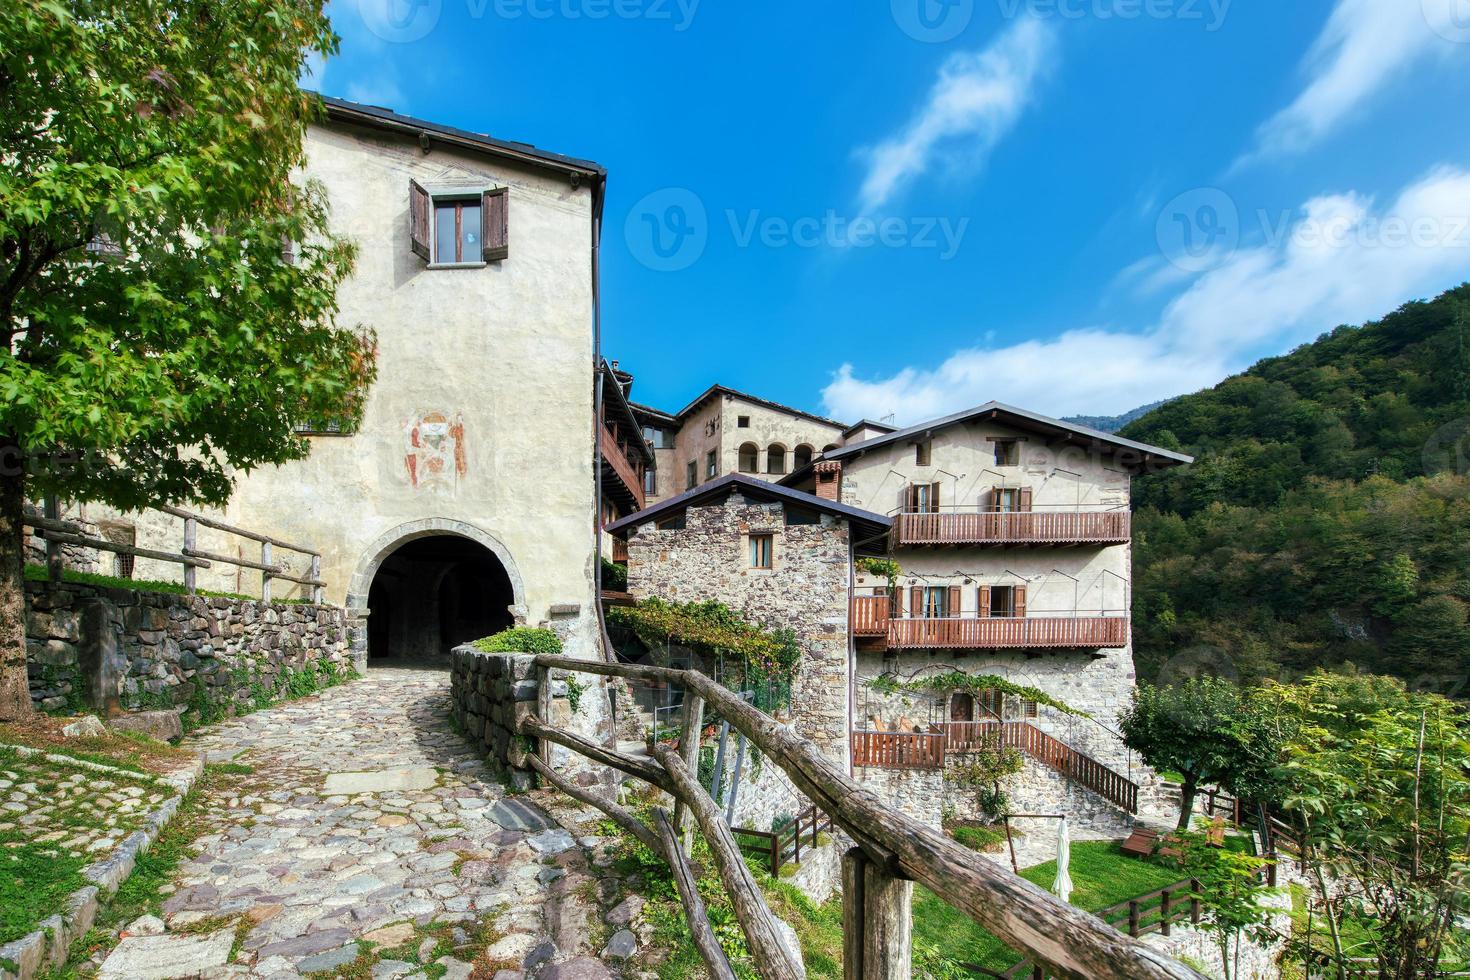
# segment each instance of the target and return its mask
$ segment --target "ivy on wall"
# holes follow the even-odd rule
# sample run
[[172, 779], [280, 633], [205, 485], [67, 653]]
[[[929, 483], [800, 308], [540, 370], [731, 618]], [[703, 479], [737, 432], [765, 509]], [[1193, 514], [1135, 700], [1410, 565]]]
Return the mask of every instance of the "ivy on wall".
[[1037, 688], [1018, 684], [993, 674], [978, 675], [954, 670], [948, 672], [901, 681], [891, 674], [885, 674], [866, 682], [866, 686], [879, 694], [892, 695], [904, 693], [915, 694], [946, 695], [957, 692], [976, 693], [988, 691], [995, 691], [1050, 707], [1069, 715], [1089, 717], [1088, 713], [1072, 707]]

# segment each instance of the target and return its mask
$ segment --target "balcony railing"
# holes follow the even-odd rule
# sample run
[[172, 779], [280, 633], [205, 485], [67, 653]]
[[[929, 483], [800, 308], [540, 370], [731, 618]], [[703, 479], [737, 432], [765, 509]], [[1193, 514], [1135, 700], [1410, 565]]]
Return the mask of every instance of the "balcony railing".
[[864, 597], [854, 597], [851, 620], [851, 629], [854, 636], [886, 636], [891, 613], [892, 600], [888, 596]]
[[892, 649], [943, 649], [1044, 648], [1059, 649], [1120, 648], [1128, 645], [1129, 621], [1123, 617], [1021, 617], [1017, 618], [921, 618], [889, 619], [887, 630], [887, 646]]
[[636, 509], [642, 509], [645, 504], [644, 479], [645, 468], [641, 462], [635, 463], [630, 458], [632, 453], [628, 446], [620, 440], [616, 431], [611, 426], [604, 426], [602, 456], [624, 487], [634, 503]]
[[1057, 511], [992, 512], [947, 510], [933, 513], [901, 513], [895, 516], [893, 531], [894, 541], [898, 546], [949, 545], [1032, 545], [1050, 546], [1128, 543], [1131, 533], [1131, 514], [1126, 511], [1094, 512]]

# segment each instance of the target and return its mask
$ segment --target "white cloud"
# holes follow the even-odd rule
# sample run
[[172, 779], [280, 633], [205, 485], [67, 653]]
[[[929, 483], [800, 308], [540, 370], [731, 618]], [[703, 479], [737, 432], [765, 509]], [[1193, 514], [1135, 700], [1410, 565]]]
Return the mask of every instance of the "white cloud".
[[1301, 152], [1318, 142], [1415, 61], [1435, 50], [1447, 53], [1456, 47], [1430, 27], [1431, 10], [1437, 5], [1447, 5], [1461, 0], [1339, 0], [1324, 29], [1308, 53], [1304, 67], [1308, 84], [1292, 103], [1260, 127], [1255, 150], [1240, 162]]
[[928, 170], [938, 155], [951, 155], [973, 164], [981, 162], [1011, 128], [1029, 103], [1054, 51], [1055, 30], [1037, 19], [1022, 19], [984, 51], [954, 54], [942, 66], [938, 79], [921, 106], [902, 130], [875, 146], [859, 151], [868, 168], [860, 193], [863, 210], [868, 214], [890, 201], [908, 183]]
[[1358, 323], [1381, 316], [1407, 300], [1432, 295], [1463, 280], [1470, 269], [1470, 171], [1443, 166], [1406, 188], [1390, 206], [1376, 211], [1372, 198], [1350, 193], [1313, 198], [1279, 228], [1263, 216], [1264, 244], [1237, 251], [1220, 266], [1199, 276], [1166, 306], [1155, 323], [1136, 331], [1097, 327], [1069, 330], [1055, 337], [999, 347], [981, 346], [957, 351], [935, 368], [905, 367], [888, 377], [862, 379], [847, 364], [840, 367], [823, 393], [827, 415], [839, 418], [883, 417], [891, 413], [908, 424], [996, 399], [1054, 415], [1122, 412], [1152, 401], [1205, 387], [1242, 368], [1264, 346], [1286, 350], [1342, 323]]

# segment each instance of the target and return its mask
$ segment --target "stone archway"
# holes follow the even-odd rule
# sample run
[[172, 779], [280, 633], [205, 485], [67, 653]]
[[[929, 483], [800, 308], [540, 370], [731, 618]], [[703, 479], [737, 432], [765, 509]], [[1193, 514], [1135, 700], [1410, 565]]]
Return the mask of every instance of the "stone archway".
[[[347, 608], [375, 612], [357, 630], [353, 647], [358, 670], [366, 669], [370, 650], [377, 645], [374, 655], [381, 654], [390, 636], [396, 651], [402, 649], [405, 627], [424, 632], [423, 650], [410, 651], [410, 656], [443, 644], [438, 641], [447, 635], [447, 609], [473, 608], [476, 604], [460, 595], [457, 569], [466, 568], [465, 574], [476, 574], [472, 566], [478, 564], [478, 573], [499, 583], [480, 597], [482, 606], [495, 605], [484, 622], [498, 628], [526, 621], [524, 584], [517, 565], [501, 540], [466, 522], [435, 518], [406, 523], [381, 535], [366, 549], [351, 579], [346, 598]], [[405, 615], [426, 617], [423, 623], [411, 627], [401, 619]], [[425, 595], [408, 598], [400, 593], [409, 586]], [[472, 636], [453, 636], [451, 642], [462, 642]]]

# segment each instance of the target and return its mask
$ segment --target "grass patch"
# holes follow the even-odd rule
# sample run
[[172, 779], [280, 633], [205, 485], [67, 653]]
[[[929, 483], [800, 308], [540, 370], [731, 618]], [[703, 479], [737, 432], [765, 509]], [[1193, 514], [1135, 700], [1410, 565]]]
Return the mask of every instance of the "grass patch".
[[[92, 585], [100, 587], [182, 595], [187, 594], [183, 583], [154, 580], [128, 578], [64, 569], [62, 573], [63, 583]], [[26, 564], [25, 577], [27, 581], [45, 582], [50, 578], [46, 565]], [[238, 593], [220, 592], [198, 589], [196, 595], [237, 599], [253, 599], [253, 597]]]
[[0, 743], [23, 746], [49, 753], [146, 774], [161, 774], [175, 771], [187, 765], [194, 755], [141, 733], [109, 730], [106, 735], [91, 737], [70, 737], [62, 734], [62, 728], [75, 719], [36, 713], [22, 720], [0, 725]]
[[957, 842], [978, 852], [985, 853], [998, 852], [1005, 846], [1006, 838], [1003, 831], [990, 827], [964, 825], [952, 827], [950, 833]]
[[92, 860], [85, 856], [72, 856], [55, 845], [29, 842], [13, 832], [0, 832], [0, 946], [33, 932], [40, 920], [57, 912], [68, 895], [87, 883], [80, 873]]
[[[1070, 872], [1074, 885], [1071, 904], [1092, 913], [1182, 880], [1180, 872], [1154, 860], [1142, 860], [1123, 855], [1116, 842], [1074, 842], [1071, 852]], [[954, 964], [971, 963], [998, 973], [1016, 964], [1022, 958], [964, 914], [918, 884], [913, 891], [914, 946], [931, 948], [937, 957]], [[1023, 870], [1022, 877], [1047, 890], [1055, 880], [1056, 864], [1054, 860]]]

